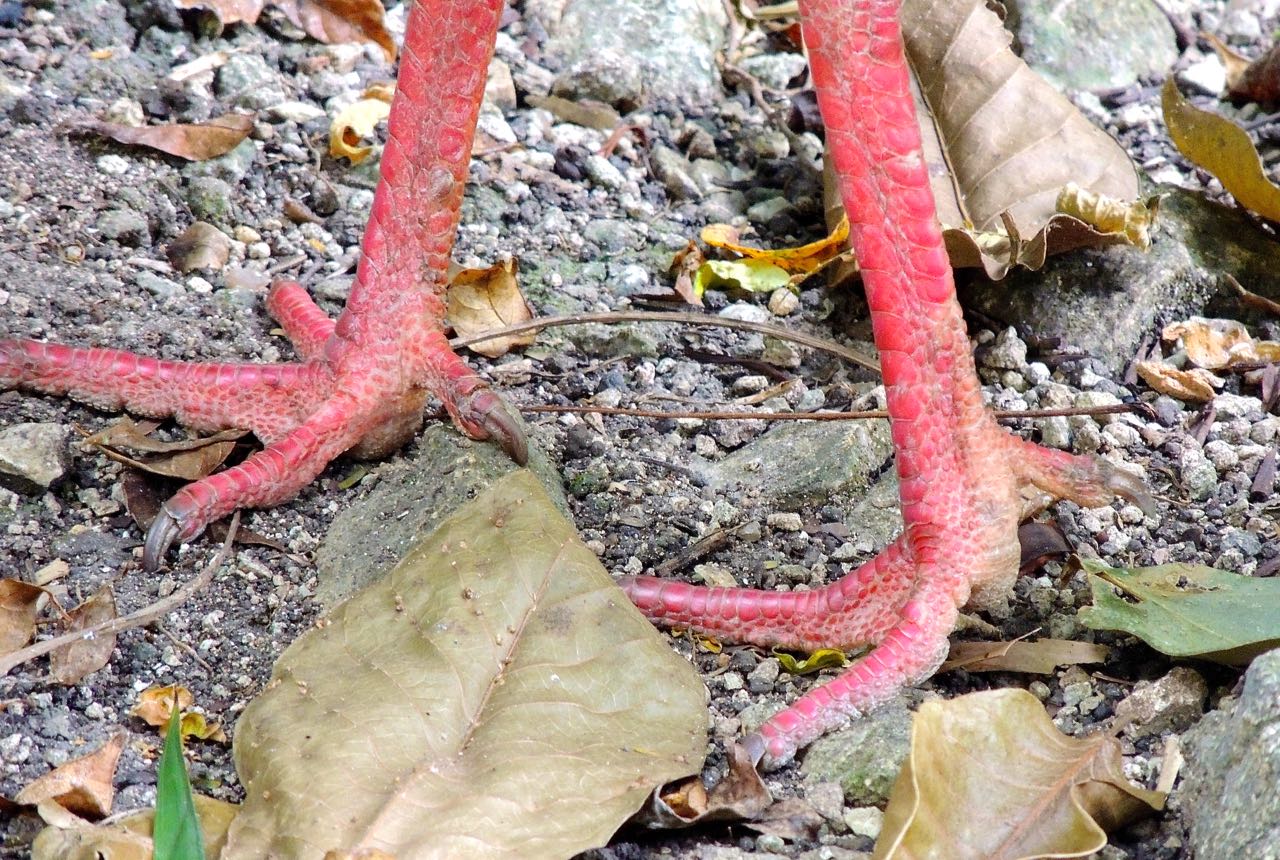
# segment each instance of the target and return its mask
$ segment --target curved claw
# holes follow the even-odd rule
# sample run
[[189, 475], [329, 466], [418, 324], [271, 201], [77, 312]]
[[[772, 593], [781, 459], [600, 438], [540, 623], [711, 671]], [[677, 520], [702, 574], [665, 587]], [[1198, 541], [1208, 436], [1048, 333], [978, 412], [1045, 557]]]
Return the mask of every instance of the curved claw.
[[145, 539], [142, 563], [144, 571], [153, 572], [158, 568], [169, 548], [181, 532], [182, 528], [177, 519], [168, 511], [167, 506], [163, 505], [149, 527]]
[[1154, 498], [1141, 478], [1120, 468], [1108, 464], [1104, 477], [1104, 483], [1107, 489], [1137, 506], [1141, 509], [1146, 516], [1155, 516], [1158, 510]]
[[476, 438], [487, 438], [497, 442], [516, 464], [523, 466], [528, 462], [528, 442], [522, 425], [511, 407], [498, 395], [486, 387], [477, 390], [466, 396], [461, 414], [463, 427]]

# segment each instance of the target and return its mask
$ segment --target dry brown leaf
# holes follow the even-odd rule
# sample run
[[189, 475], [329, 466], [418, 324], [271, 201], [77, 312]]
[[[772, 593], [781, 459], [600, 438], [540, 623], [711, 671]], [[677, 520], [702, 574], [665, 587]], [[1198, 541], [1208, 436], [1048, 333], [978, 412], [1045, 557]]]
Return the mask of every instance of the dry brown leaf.
[[1151, 201], [1118, 200], [1079, 186], [1071, 181], [1060, 192], [1057, 204], [1059, 211], [1078, 219], [1104, 234], [1123, 234], [1131, 245], [1144, 250], [1150, 247], [1152, 229], [1158, 207], [1158, 197]]
[[160, 425], [153, 421], [137, 421], [126, 416], [84, 439], [84, 444], [94, 446], [110, 458], [144, 472], [189, 481], [199, 480], [215, 471], [234, 450], [238, 439], [246, 435], [247, 431], [232, 429], [207, 436], [174, 441], [165, 441], [149, 436]]
[[264, 0], [174, 0], [174, 5], [180, 9], [206, 9], [214, 13], [223, 26], [241, 22], [252, 24], [256, 22], [264, 8]]
[[389, 62], [396, 58], [396, 46], [385, 26], [383, 4], [378, 0], [272, 0], [273, 5], [278, 6], [288, 19], [318, 41], [328, 44], [347, 42], [371, 42], [380, 46]]
[[[1095, 193], [1119, 200], [1133, 200], [1139, 193], [1137, 175], [1125, 151], [1104, 132], [1092, 125], [1065, 97], [1027, 67], [1009, 48], [1011, 36], [984, 0], [938, 3], [927, 0], [906, 0], [902, 14], [909, 58], [918, 79], [918, 109], [933, 188], [952, 265], [983, 268], [992, 278], [1001, 278], [1015, 264], [1037, 269], [1048, 255], [1087, 245], [1126, 243], [1123, 233], [1102, 233], [1057, 209], [1060, 191], [1071, 181]], [[838, 195], [828, 194], [828, 224], [834, 224]]]
[[238, 114], [227, 114], [199, 124], [181, 124], [135, 127], [97, 120], [89, 120], [76, 125], [77, 130], [99, 134], [124, 144], [144, 146], [192, 161], [203, 161], [223, 155], [236, 147], [248, 136], [253, 126], [253, 116]]
[[184, 274], [200, 269], [218, 271], [225, 266], [229, 258], [231, 247], [231, 239], [214, 225], [204, 222], [198, 221], [193, 223], [171, 242], [167, 249], [168, 260], [175, 270]]
[[329, 152], [333, 158], [346, 157], [353, 165], [365, 161], [373, 151], [373, 145], [363, 143], [372, 137], [375, 129], [389, 114], [389, 104], [382, 99], [366, 97], [341, 110], [331, 121], [329, 133]]
[[557, 96], [543, 96], [531, 94], [526, 96], [526, 101], [531, 107], [547, 110], [560, 120], [584, 127], [605, 131], [611, 131], [621, 123], [621, 116], [609, 105], [596, 101], [587, 99], [576, 101]]
[[[51, 674], [58, 683], [69, 685], [79, 683], [83, 678], [106, 665], [110, 658], [115, 645], [116, 633], [108, 632], [85, 637], [56, 649], [50, 653]], [[93, 595], [69, 612], [65, 632], [77, 632], [111, 620], [117, 617], [113, 591], [109, 584], [103, 586]]]
[[[462, 270], [453, 277], [447, 293], [447, 320], [458, 335], [466, 338], [532, 319], [532, 312], [519, 289], [517, 281], [517, 260], [509, 258], [489, 268]], [[472, 351], [491, 358], [501, 356], [517, 346], [525, 346], [534, 342], [535, 332], [481, 341], [469, 347]]]
[[14, 579], [0, 580], [0, 654], [8, 654], [26, 645], [34, 635], [39, 600], [44, 594], [44, 590], [35, 585]]
[[1144, 381], [1156, 391], [1181, 400], [1193, 402], [1207, 402], [1216, 396], [1215, 388], [1219, 388], [1226, 382], [1203, 368], [1179, 369], [1161, 361], [1145, 360], [1136, 362], [1134, 366], [1137, 373]]
[[1270, 220], [1280, 220], [1280, 188], [1271, 182], [1248, 134], [1238, 126], [1217, 114], [1194, 107], [1183, 97], [1171, 76], [1165, 83], [1162, 93], [1163, 116], [1171, 138], [1183, 156], [1213, 175], [1240, 205]]
[[[97, 860], [153, 860], [153, 847], [151, 838], [155, 809], [142, 809], [114, 819], [109, 825], [93, 825], [47, 800], [38, 806], [38, 811], [48, 826], [38, 834], [32, 845], [31, 860], [81, 860], [88, 857]], [[238, 805], [196, 794], [193, 798], [203, 838], [206, 858], [221, 857], [229, 826], [239, 810]]]
[[1215, 318], [1191, 317], [1186, 320], [1169, 324], [1162, 330], [1162, 337], [1166, 340], [1180, 343], [1190, 361], [1200, 367], [1212, 370], [1227, 369], [1243, 365], [1256, 365], [1280, 361], [1280, 342], [1254, 340], [1244, 325], [1238, 321]]
[[945, 856], [950, 860], [1010, 860], [1037, 857], [1084, 857], [1106, 845], [1106, 832], [1163, 807], [1164, 795], [1137, 787], [1124, 776], [1119, 744], [1113, 737], [1072, 738], [1058, 731], [1037, 699], [1025, 690], [1005, 689], [922, 703], [914, 719], [910, 754], [894, 786], [873, 857], [879, 860]]
[[1270, 102], [1280, 98], [1280, 46], [1274, 45], [1258, 59], [1252, 61], [1233, 50], [1212, 34], [1204, 34], [1221, 59], [1226, 69], [1227, 90], [1231, 96], [1258, 102]]
[[677, 295], [690, 305], [702, 306], [701, 296], [695, 286], [695, 277], [706, 259], [699, 245], [691, 239], [684, 248], [674, 254], [668, 272], [675, 277], [674, 288]]
[[956, 642], [951, 644], [949, 656], [940, 668], [940, 673], [961, 667], [971, 672], [1003, 671], [1046, 675], [1052, 674], [1058, 666], [1105, 662], [1110, 651], [1105, 645], [1071, 640], [1041, 639], [1033, 641], [1019, 640], [1007, 642]]
[[724, 778], [709, 790], [705, 786], [699, 773], [653, 791], [644, 806], [632, 817], [632, 823], [650, 830], [683, 829], [694, 825], [718, 821], [738, 821], [755, 819], [769, 807], [772, 799], [747, 751], [739, 743], [728, 747], [729, 768]]
[[118, 729], [103, 746], [93, 752], [70, 761], [40, 777], [23, 788], [15, 798], [16, 802], [26, 805], [35, 805], [51, 799], [74, 814], [92, 819], [101, 818], [110, 814], [114, 793], [112, 781], [117, 763], [128, 733]]

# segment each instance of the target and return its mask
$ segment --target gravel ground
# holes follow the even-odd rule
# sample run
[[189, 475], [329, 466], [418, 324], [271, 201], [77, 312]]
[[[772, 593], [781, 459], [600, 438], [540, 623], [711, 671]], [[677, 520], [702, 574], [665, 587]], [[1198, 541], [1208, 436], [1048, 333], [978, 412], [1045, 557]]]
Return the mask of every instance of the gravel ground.
[[[278, 22], [203, 39], [162, 2], [109, 2], [3, 11], [0, 27], [0, 266], [0, 334], [123, 348], [169, 359], [277, 361], [292, 354], [261, 308], [262, 292], [223, 273], [187, 277], [166, 270], [164, 248], [193, 219], [210, 220], [234, 236], [231, 266], [293, 276], [312, 286], [326, 310], [340, 310], [371, 195], [373, 172], [328, 158], [326, 107], [391, 74], [374, 52], [297, 40]], [[495, 145], [475, 160], [456, 259], [468, 265], [517, 255], [526, 293], [540, 314], [617, 308], [667, 290], [666, 264], [704, 222], [786, 196], [791, 205], [756, 208], [759, 241], [778, 246], [821, 234], [820, 177], [787, 155], [786, 142], [746, 93], [730, 92], [703, 116], [671, 108], [644, 109], [642, 136], [625, 136], [610, 159], [592, 158], [608, 134], [551, 122], [548, 114], [523, 106], [505, 110], [490, 130], [514, 135], [520, 146]], [[340, 459], [289, 505], [248, 513], [244, 524], [289, 549], [239, 548], [230, 570], [161, 623], [125, 632], [109, 665], [73, 687], [51, 684], [39, 660], [0, 680], [0, 790], [5, 796], [124, 725], [131, 733], [116, 779], [118, 810], [148, 805], [154, 794], [155, 736], [127, 714], [140, 688], [179, 681], [227, 728], [269, 676], [272, 661], [319, 613], [312, 556], [334, 516], [368, 490], [339, 487], [354, 465]], [[1125, 504], [1088, 512], [1063, 503], [1049, 515], [1078, 553], [1130, 564], [1196, 560], [1244, 573], [1274, 573], [1274, 510], [1249, 496], [1251, 481], [1280, 429], [1250, 389], [1217, 399], [1213, 417], [1110, 378], [1090, 359], [1053, 363], [1009, 333], [974, 329], [991, 401], [1002, 408], [1101, 403], [1141, 393], [1149, 411], [1105, 420], [1070, 418], [1016, 429], [1140, 465], [1161, 501], [1158, 519]], [[530, 416], [534, 436], [560, 466], [580, 531], [613, 573], [643, 573], [716, 527], [742, 526], [739, 539], [699, 560], [704, 578], [730, 571], [739, 583], [770, 588], [821, 583], [875, 550], [845, 525], [856, 500], [841, 498], [784, 509], [751, 490], [728, 497], [708, 490], [693, 462], [715, 462], [759, 439], [767, 423], [540, 415]], [[743, 361], [769, 356], [790, 382], [751, 408], [780, 410], [857, 407], [876, 383], [864, 372], [821, 355], [736, 332], [627, 326], [547, 334], [527, 354], [476, 362], [519, 404], [572, 403], [699, 408], [758, 393], [777, 382]], [[119, 464], [76, 448], [65, 477], [46, 493], [0, 493], [0, 571], [25, 578], [59, 558], [71, 569], [51, 587], [70, 605], [110, 582], [122, 613], [148, 605], [195, 575], [214, 549], [208, 538], [184, 548], [167, 572], [147, 577], [136, 567], [141, 538], [123, 508]], [[1005, 637], [1041, 628], [1053, 636], [1093, 638], [1116, 648], [1100, 675], [1070, 669], [1031, 685], [1067, 732], [1083, 732], [1109, 717], [1137, 680], [1162, 678], [1172, 664], [1130, 638], [1088, 634], [1075, 619], [1075, 607], [1089, 601], [1084, 576], [1053, 561], [1019, 583], [1012, 612], [995, 622]], [[271, 101], [273, 87], [299, 106], [261, 112], [249, 143], [217, 161], [193, 165], [69, 132], [75, 119], [143, 110], [157, 120], [189, 122]], [[793, 697], [813, 683], [778, 671], [775, 658], [731, 647], [722, 654], [689, 653], [710, 680], [713, 735], [732, 738], [753, 711]], [[808, 857], [858, 857], [873, 842], [832, 824], [818, 842], [778, 843], [735, 827], [621, 845], [599, 856], [728, 857], [735, 849]], [[854, 345], [868, 341], [864, 304], [855, 291], [804, 288], [788, 327]], [[749, 190], [682, 200], [653, 174], [649, 154], [659, 145], [720, 160], [728, 177], [752, 177]], [[0, 392], [0, 427], [28, 421], [95, 431], [115, 417], [65, 400]], [[1175, 794], [1169, 813], [1118, 834], [1113, 857], [1180, 857], [1183, 833]], [[227, 747], [195, 745], [193, 774], [198, 790], [235, 801], [239, 791]], [[1166, 170], [1181, 164], [1150, 124], [1116, 121], [1111, 126], [1141, 164]], [[217, 49], [233, 50], [232, 68], [204, 88], [157, 84], [172, 66]], [[1028, 683], [1028, 676], [959, 673], [937, 676], [912, 698]], [[1153, 785], [1167, 732], [1123, 740], [1132, 776]], [[2, 855], [20, 857], [40, 823], [29, 815], [4, 821]], [[1149, 88], [1098, 100], [1112, 116], [1159, 99]], [[1237, 673], [1197, 665], [1213, 701], [1232, 688]], [[776, 795], [804, 793], [795, 768], [769, 777]], [[501, 52], [520, 84], [539, 56]], [[316, 223], [293, 223], [281, 213], [289, 197], [316, 213]], [[747, 298], [737, 314], [770, 320], [761, 299]], [[516, 15], [505, 29], [513, 44], [529, 35]], [[707, 304], [721, 311], [731, 298], [713, 292]]]

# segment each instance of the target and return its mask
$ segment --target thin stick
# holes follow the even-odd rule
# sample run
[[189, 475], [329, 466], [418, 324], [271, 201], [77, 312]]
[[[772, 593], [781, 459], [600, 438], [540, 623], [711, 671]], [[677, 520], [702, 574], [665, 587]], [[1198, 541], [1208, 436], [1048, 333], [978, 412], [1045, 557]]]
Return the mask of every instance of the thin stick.
[[150, 623], [172, 611], [209, 583], [228, 555], [239, 525], [240, 514], [237, 510], [233, 515], [225, 538], [217, 553], [204, 568], [199, 575], [166, 597], [132, 613], [109, 620], [78, 631], [63, 634], [31, 645], [0, 658], [0, 676], [4, 676], [17, 666], [62, 647], [102, 634], [113, 634]]
[[[618, 407], [563, 405], [524, 405], [519, 407], [522, 412], [537, 413], [554, 413], [595, 414], [664, 419], [740, 420], [793, 421], [834, 421], [888, 418], [887, 410], [869, 410], [850, 412], [811, 412], [805, 413], [783, 412], [687, 411], [668, 411]], [[1088, 416], [1092, 417], [1133, 412], [1136, 405], [1126, 404], [1104, 405], [1106, 406], [1028, 410], [994, 410], [993, 414], [1000, 419], [1035, 419], [1055, 417]]]
[[879, 362], [865, 353], [830, 340], [794, 331], [780, 326], [692, 313], [666, 312], [621, 311], [617, 312], [572, 314], [539, 318], [465, 338], [453, 338], [449, 344], [455, 348], [526, 332], [561, 326], [595, 323], [640, 322], [671, 323], [707, 327], [720, 327], [758, 332], [830, 353], [879, 373]]

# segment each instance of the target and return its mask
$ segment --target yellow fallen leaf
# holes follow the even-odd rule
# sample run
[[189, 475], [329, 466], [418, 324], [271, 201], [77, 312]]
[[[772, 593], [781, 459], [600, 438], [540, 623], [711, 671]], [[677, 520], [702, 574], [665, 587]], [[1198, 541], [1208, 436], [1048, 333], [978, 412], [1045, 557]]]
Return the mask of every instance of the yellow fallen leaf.
[[[447, 320], [459, 336], [466, 338], [532, 319], [532, 313], [519, 289], [517, 279], [517, 260], [509, 258], [489, 268], [462, 270], [452, 278], [447, 295]], [[468, 347], [473, 351], [491, 358], [503, 355], [514, 347], [534, 343], [535, 333], [528, 333], [482, 341]]]
[[1216, 177], [1241, 205], [1270, 220], [1280, 220], [1280, 188], [1268, 180], [1262, 163], [1247, 133], [1229, 120], [1210, 112], [1195, 108], [1183, 97], [1171, 76], [1165, 83], [1162, 94], [1163, 115], [1172, 140], [1184, 156]]
[[727, 260], [707, 261], [700, 266], [695, 274], [693, 284], [696, 296], [701, 297], [707, 289], [719, 287], [737, 288], [752, 292], [771, 292], [790, 283], [791, 277], [786, 270], [765, 259], [747, 258], [739, 260]]
[[813, 272], [832, 259], [841, 254], [848, 237], [849, 227], [847, 216], [843, 216], [830, 234], [822, 239], [799, 247], [776, 249], [762, 249], [740, 244], [738, 231], [729, 224], [711, 224], [701, 230], [701, 240], [709, 245], [740, 254], [745, 257], [764, 261], [793, 274], [805, 274]]
[[1215, 388], [1219, 388], [1226, 382], [1203, 368], [1193, 368], [1189, 370], [1182, 370], [1160, 361], [1140, 361], [1135, 364], [1136, 373], [1156, 391], [1181, 400], [1196, 402], [1207, 402], [1215, 396]]
[[194, 697], [190, 690], [180, 685], [167, 685], [157, 687], [153, 686], [142, 691], [138, 698], [138, 702], [131, 711], [131, 715], [139, 717], [150, 726], [161, 727], [167, 724], [174, 705], [175, 695], [179, 709], [186, 710], [194, 704]]
[[1059, 211], [1082, 221], [1104, 234], [1123, 234], [1130, 244], [1144, 250], [1150, 248], [1150, 233], [1156, 213], [1156, 205], [1137, 200], [1123, 201], [1083, 188], [1073, 182], [1067, 184], [1059, 194], [1057, 205]]
[[329, 148], [331, 156], [348, 158], [353, 165], [364, 161], [373, 152], [373, 146], [362, 142], [372, 137], [374, 130], [389, 115], [390, 105], [380, 97], [366, 97], [345, 108], [334, 117], [330, 125]]

